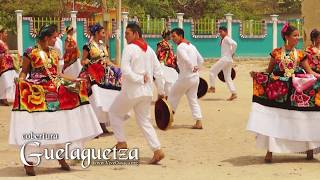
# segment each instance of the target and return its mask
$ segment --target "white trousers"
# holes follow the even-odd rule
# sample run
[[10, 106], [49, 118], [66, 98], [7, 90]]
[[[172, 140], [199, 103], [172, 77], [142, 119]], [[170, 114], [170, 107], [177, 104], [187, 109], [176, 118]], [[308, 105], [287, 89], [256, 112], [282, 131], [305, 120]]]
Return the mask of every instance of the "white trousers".
[[236, 93], [236, 89], [234, 84], [231, 78], [232, 61], [225, 61], [221, 59], [220, 59], [211, 67], [209, 77], [210, 82], [211, 86], [211, 87], [215, 87], [215, 81], [219, 72], [222, 70], [223, 72], [225, 81], [228, 87], [230, 92], [232, 93]]
[[148, 97], [146, 96], [132, 99], [128, 98], [127, 94], [121, 91], [111, 106], [109, 114], [110, 124], [113, 131], [115, 137], [118, 142], [125, 142], [126, 140], [123, 125], [129, 111], [132, 109], [134, 110], [136, 119], [138, 125], [141, 129], [149, 145], [153, 151], [160, 149], [160, 145], [161, 146], [156, 133], [150, 121], [151, 119], [150, 109], [152, 100], [152, 96]]
[[186, 95], [192, 112], [193, 119], [197, 120], [201, 120], [202, 119], [202, 115], [199, 103], [198, 102], [197, 94], [199, 82], [199, 76], [194, 76], [186, 78], [187, 77], [179, 76], [178, 80], [174, 83], [173, 87], [172, 87], [168, 97], [168, 101], [170, 104], [174, 112], [175, 110], [175, 113], [179, 102], [181, 98], [184, 94]]

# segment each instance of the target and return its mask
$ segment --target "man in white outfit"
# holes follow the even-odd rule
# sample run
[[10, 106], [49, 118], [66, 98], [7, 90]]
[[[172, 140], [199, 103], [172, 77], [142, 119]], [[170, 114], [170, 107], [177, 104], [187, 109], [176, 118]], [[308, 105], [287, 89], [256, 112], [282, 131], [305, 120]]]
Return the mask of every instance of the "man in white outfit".
[[174, 84], [168, 97], [168, 101], [172, 107], [173, 111], [175, 112], [177, 108], [179, 102], [182, 96], [186, 94], [192, 113], [193, 119], [197, 121], [194, 126], [191, 127], [194, 129], [202, 129], [202, 115], [199, 103], [198, 104], [197, 94], [199, 82], [199, 68], [203, 62], [203, 58], [195, 47], [184, 38], [184, 30], [180, 28], [176, 28], [171, 31], [171, 35], [172, 39], [177, 45], [177, 64], [180, 71], [177, 81]]
[[237, 98], [236, 89], [231, 77], [231, 72], [232, 68], [233, 58], [237, 48], [237, 43], [232, 39], [228, 36], [228, 32], [226, 27], [222, 26], [220, 27], [219, 28], [219, 33], [222, 39], [221, 40], [221, 57], [212, 67], [210, 71], [209, 78], [211, 86], [208, 91], [209, 92], [215, 93], [215, 80], [217, 76], [222, 69], [223, 72], [225, 81], [231, 93], [231, 95], [227, 100], [231, 101]]
[[140, 27], [136, 24], [129, 24], [126, 28], [125, 35], [128, 45], [124, 48], [122, 56], [121, 65], [122, 75], [123, 79], [122, 84], [122, 89], [112, 105], [111, 105], [109, 114], [110, 118], [110, 123], [117, 141], [116, 148], [117, 149], [127, 148], [127, 145], [123, 125], [127, 113], [132, 109], [134, 110], [137, 123], [141, 129], [149, 145], [153, 151], [154, 155], [150, 163], [155, 164], [165, 157], [162, 150], [156, 133], [150, 121], [151, 119], [150, 110], [153, 93], [153, 77], [155, 77], [160, 98], [164, 98], [164, 79], [160, 64], [155, 53], [142, 38], [142, 32]]

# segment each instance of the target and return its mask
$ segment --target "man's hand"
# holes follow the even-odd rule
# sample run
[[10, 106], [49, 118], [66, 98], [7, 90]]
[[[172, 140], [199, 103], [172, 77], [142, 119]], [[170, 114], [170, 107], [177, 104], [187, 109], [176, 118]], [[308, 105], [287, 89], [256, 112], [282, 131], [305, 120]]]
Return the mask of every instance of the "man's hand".
[[194, 66], [193, 71], [193, 73], [195, 73], [199, 71], [199, 67], [198, 66]]

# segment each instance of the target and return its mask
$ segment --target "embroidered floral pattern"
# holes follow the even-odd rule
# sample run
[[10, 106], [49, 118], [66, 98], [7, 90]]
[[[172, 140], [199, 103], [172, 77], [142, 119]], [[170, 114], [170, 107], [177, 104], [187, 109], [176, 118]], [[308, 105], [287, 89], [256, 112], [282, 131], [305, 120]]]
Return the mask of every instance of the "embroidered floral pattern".
[[67, 43], [68, 44], [65, 50], [65, 53], [63, 57], [64, 59], [64, 65], [63, 70], [64, 70], [75, 62], [77, 61], [77, 60], [80, 56], [80, 52], [77, 46], [77, 45], [76, 41], [73, 38], [68, 36], [66, 39], [65, 43]]
[[104, 88], [108, 89], [121, 90], [122, 74], [120, 68], [114, 67], [109, 65], [105, 65], [104, 66], [103, 61], [105, 61], [105, 58], [108, 58], [108, 53], [105, 47], [102, 43], [97, 43], [93, 41], [86, 45], [85, 46], [89, 52], [89, 56], [88, 58], [90, 62], [91, 63], [85, 66], [84, 66], [80, 73], [79, 77], [87, 80], [87, 86], [89, 94], [91, 94], [91, 85], [96, 84], [101, 87]]
[[[45, 55], [46, 59], [43, 59], [40, 55], [41, 49], [36, 46], [32, 48], [28, 48], [23, 55], [27, 57], [31, 60], [30, 78], [26, 80], [18, 80], [16, 83], [16, 91], [15, 100], [13, 106], [13, 110], [20, 111], [37, 112], [50, 111], [54, 111], [72, 109], [84, 104], [89, 104], [85, 81], [73, 81], [67, 80], [57, 76], [57, 72], [58, 54], [52, 49], [49, 50], [49, 54]], [[55, 82], [59, 78], [59, 83]]]
[[157, 45], [157, 53], [156, 53], [158, 58], [160, 62], [167, 66], [175, 68], [177, 67], [176, 60], [175, 55], [174, 57], [173, 49], [169, 43], [168, 41], [162, 40]]
[[302, 91], [297, 91], [293, 85], [292, 80], [292, 75], [301, 73], [300, 61], [304, 59], [304, 55], [301, 51], [295, 50], [288, 52], [284, 55], [284, 48], [279, 48], [274, 50], [271, 54], [275, 61], [275, 65], [272, 73], [258, 73], [254, 76], [253, 81], [253, 102], [259, 103], [266, 106], [292, 110], [313, 111], [320, 111], [320, 80], [317, 80], [313, 85]]
[[311, 46], [310, 46], [306, 48], [306, 52], [305, 50], [307, 56], [306, 56], [308, 60], [308, 62], [313, 71], [314, 71], [318, 73], [320, 73], [320, 50], [318, 48]]

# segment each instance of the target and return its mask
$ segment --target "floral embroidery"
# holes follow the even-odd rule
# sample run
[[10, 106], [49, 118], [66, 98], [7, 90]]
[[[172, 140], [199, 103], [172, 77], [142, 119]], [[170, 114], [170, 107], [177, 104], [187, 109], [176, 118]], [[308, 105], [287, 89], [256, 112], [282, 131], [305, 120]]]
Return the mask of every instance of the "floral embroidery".
[[36, 46], [32, 48], [28, 48], [23, 55], [27, 57], [31, 60], [30, 78], [26, 80], [18, 80], [16, 83], [16, 87], [17, 87], [15, 99], [13, 106], [13, 110], [20, 111], [36, 112], [51, 111], [56, 111], [61, 110], [72, 109], [85, 104], [89, 104], [85, 81], [72, 81], [64, 79], [58, 76], [57, 73], [58, 54], [53, 49], [49, 49], [49, 53], [44, 56], [40, 54], [45, 52]]
[[300, 67], [300, 63], [304, 56], [302, 52], [298, 50], [294, 50], [284, 55], [284, 48], [276, 48], [271, 54], [275, 61], [275, 66], [272, 73], [257, 73], [253, 78], [253, 102], [255, 102], [266, 106], [279, 108], [292, 110], [311, 111], [320, 111], [320, 80], [318, 80], [311, 86], [301, 92], [297, 91], [293, 85], [292, 80], [292, 75], [301, 73], [302, 67]]
[[310, 47], [307, 47], [305, 51], [307, 55], [308, 62], [313, 71], [318, 72], [316, 73], [320, 73], [320, 50], [317, 48], [312, 46], [308, 46]]

